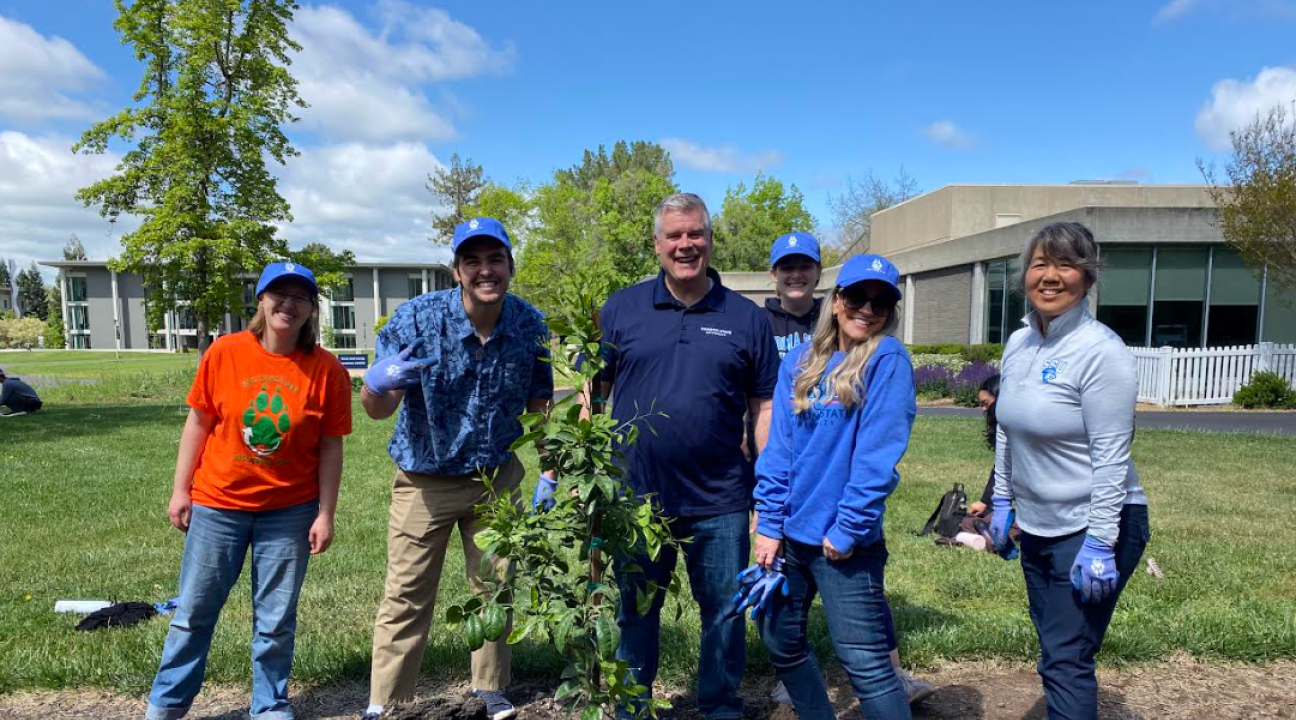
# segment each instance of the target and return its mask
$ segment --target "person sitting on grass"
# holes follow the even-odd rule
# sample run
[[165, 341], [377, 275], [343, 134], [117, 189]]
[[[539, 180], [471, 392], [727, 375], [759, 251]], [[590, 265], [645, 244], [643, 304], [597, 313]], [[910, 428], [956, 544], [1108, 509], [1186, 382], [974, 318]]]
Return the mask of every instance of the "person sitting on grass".
[[218, 338], [203, 355], [187, 399], [190, 411], [181, 436], [168, 514], [171, 525], [186, 534], [180, 574], [180, 595], [148, 701], [146, 720], [174, 720], [185, 715], [200, 690], [217, 619], [249, 553], [252, 603], [252, 693], [249, 714], [254, 720], [290, 720], [294, 716], [287, 692], [293, 659], [298, 601], [310, 556], [327, 551], [334, 537], [334, 517], [342, 471], [343, 437], [352, 431], [350, 378], [335, 355], [316, 346], [317, 285], [312, 271], [294, 263], [272, 263], [264, 269], [256, 288], [257, 307], [247, 330]]
[[[995, 480], [995, 474], [993, 464], [980, 498], [968, 506], [968, 515], [961, 521], [959, 533], [952, 539], [956, 542], [980, 550], [994, 552], [993, 540], [987, 537], [989, 532], [988, 527], [993, 518], [992, 499]], [[985, 422], [984, 438], [989, 450], [994, 452], [998, 426], [996, 411], [996, 404], [1000, 389], [1000, 375], [996, 373], [983, 380], [978, 390], [978, 403], [983, 411]], [[1010, 530], [1010, 537], [1015, 543], [1021, 531], [1014, 523]]]
[[865, 715], [872, 720], [910, 719], [908, 695], [889, 657], [894, 644], [892, 615], [884, 591], [884, 570], [888, 554], [882, 530], [886, 499], [899, 483], [898, 464], [907, 448], [916, 411], [912, 364], [904, 347], [892, 334], [897, 324], [896, 304], [901, 298], [896, 267], [878, 255], [852, 257], [842, 268], [811, 341], [791, 351], [780, 365], [768, 444], [757, 462], [756, 508], [759, 514], [754, 561], [768, 573], [784, 576], [786, 597], [774, 596], [760, 619], [761, 635], [801, 720], [827, 720], [837, 717], [806, 634], [808, 615], [816, 593], [821, 595], [831, 637]]
[[8, 409], [8, 415], [21, 415], [39, 410], [43, 404], [34, 389], [19, 378], [6, 376], [4, 371], [0, 368], [0, 406]]

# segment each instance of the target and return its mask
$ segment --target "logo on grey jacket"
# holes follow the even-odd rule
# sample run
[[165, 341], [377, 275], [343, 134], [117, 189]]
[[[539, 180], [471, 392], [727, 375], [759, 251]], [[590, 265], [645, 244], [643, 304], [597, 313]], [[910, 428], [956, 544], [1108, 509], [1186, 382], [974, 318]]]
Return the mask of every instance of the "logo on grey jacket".
[[1045, 362], [1041, 370], [1041, 379], [1043, 383], [1050, 383], [1058, 379], [1067, 366], [1067, 362], [1064, 360], [1053, 359]]

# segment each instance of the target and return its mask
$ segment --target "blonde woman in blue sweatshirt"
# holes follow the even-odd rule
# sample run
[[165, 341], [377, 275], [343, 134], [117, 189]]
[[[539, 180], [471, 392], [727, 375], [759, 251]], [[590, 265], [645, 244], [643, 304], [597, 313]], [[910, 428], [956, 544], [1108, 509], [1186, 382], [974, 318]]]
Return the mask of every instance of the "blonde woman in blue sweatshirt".
[[896, 267], [878, 255], [855, 256], [843, 266], [810, 342], [793, 349], [781, 364], [769, 441], [757, 464], [756, 506], [759, 517], [754, 559], [768, 574], [781, 572], [786, 578], [787, 597], [771, 602], [761, 618], [762, 636], [801, 720], [827, 720], [835, 717], [820, 670], [806, 638], [807, 617], [815, 595], [821, 595], [835, 649], [869, 720], [911, 718], [907, 695], [890, 662], [891, 617], [884, 591], [884, 568], [887, 558], [882, 523], [886, 500], [900, 479], [896, 467], [907, 448], [916, 409], [911, 363], [904, 346], [891, 334], [897, 324], [896, 305], [901, 298]]

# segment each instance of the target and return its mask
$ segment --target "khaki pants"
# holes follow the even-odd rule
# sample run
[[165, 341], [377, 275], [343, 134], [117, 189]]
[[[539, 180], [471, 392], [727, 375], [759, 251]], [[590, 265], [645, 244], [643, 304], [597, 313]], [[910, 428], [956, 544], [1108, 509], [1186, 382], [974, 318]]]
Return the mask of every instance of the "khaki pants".
[[[461, 476], [424, 475], [397, 470], [389, 516], [388, 563], [384, 597], [379, 608], [374, 631], [370, 702], [380, 704], [409, 700], [413, 695], [431, 624], [439, 582], [452, 529], [458, 524], [464, 551], [467, 579], [473, 591], [483, 591], [479, 577], [483, 554], [472, 540], [481, 527], [473, 507], [487, 500], [486, 488], [479, 475]], [[505, 635], [495, 642], [489, 642], [472, 654], [472, 687], [483, 690], [503, 690], [509, 682], [511, 654]], [[524, 472], [521, 463], [515, 458], [499, 467], [494, 484], [497, 494], [510, 494], [520, 503], [518, 489]], [[508, 572], [503, 561], [495, 560], [495, 572]]]

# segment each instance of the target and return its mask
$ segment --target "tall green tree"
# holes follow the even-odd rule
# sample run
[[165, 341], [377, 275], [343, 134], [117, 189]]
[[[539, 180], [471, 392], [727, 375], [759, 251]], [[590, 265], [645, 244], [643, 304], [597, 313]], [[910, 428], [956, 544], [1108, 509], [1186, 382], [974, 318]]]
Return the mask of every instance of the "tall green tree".
[[144, 277], [151, 315], [186, 304], [196, 316], [200, 353], [211, 343], [208, 332], [225, 312], [240, 312], [243, 274], [256, 272], [270, 258], [288, 256], [287, 244], [275, 234], [275, 223], [291, 221], [288, 204], [279, 194], [266, 160], [282, 164], [297, 153], [281, 128], [295, 119], [295, 108], [304, 107], [289, 69], [291, 52], [300, 48], [287, 31], [297, 4], [290, 0], [114, 0], [118, 15], [114, 26], [145, 68], [133, 105], [89, 128], [72, 149], [77, 152], [104, 153], [114, 139], [130, 145], [113, 174], [80, 190], [77, 197], [88, 206], [99, 205], [101, 215], [115, 221], [123, 212], [143, 219], [138, 229], [123, 236], [123, 253], [111, 266]]
[[8, 264], [9, 261], [3, 258], [0, 258], [0, 287], [8, 287], [12, 279], [10, 275]]
[[527, 243], [535, 223], [534, 215], [535, 205], [529, 187], [523, 182], [512, 188], [489, 181], [481, 190], [475, 202], [467, 207], [465, 217], [492, 217], [502, 221], [515, 248], [520, 248]]
[[48, 316], [43, 336], [45, 349], [61, 349], [66, 347], [66, 334], [62, 311], [61, 279], [47, 289], [46, 294], [47, 300]]
[[834, 225], [838, 228], [839, 236], [837, 252], [843, 256], [868, 252], [871, 245], [871, 215], [916, 196], [921, 192], [916, 181], [902, 166], [892, 180], [878, 178], [871, 169], [858, 181], [848, 177], [842, 194], [829, 197], [828, 202]]
[[1225, 168], [1226, 182], [1220, 182], [1212, 167], [1207, 167], [1199, 159], [1198, 164], [1209, 186], [1208, 191], [1219, 209], [1219, 226], [1225, 240], [1239, 252], [1250, 266], [1258, 270], [1268, 267], [1268, 282], [1296, 290], [1296, 117], [1290, 117], [1284, 107], [1278, 106], [1241, 129], [1231, 132], [1232, 155]]
[[790, 232], [813, 232], [816, 226], [814, 218], [804, 206], [804, 197], [795, 185], [786, 186], [780, 181], [770, 176], [758, 175], [749, 191], [744, 183], [727, 190], [720, 212], [712, 219], [715, 241], [712, 264], [720, 270], [735, 271], [769, 270], [769, 250], [775, 238]]
[[349, 250], [338, 252], [325, 244], [316, 242], [307, 244], [299, 250], [290, 252], [288, 258], [310, 269], [315, 276], [318, 286], [324, 291], [330, 291], [342, 285], [345, 281], [346, 272], [357, 263], [353, 252]]
[[533, 196], [535, 226], [520, 254], [517, 281], [518, 291], [547, 312], [557, 307], [557, 280], [572, 277], [575, 270], [587, 270], [609, 279], [611, 290], [634, 282], [657, 269], [652, 240], [653, 211], [662, 198], [676, 191], [669, 154], [656, 143], [618, 141], [610, 154], [602, 145], [595, 151], [586, 150], [579, 165], [556, 171], [551, 182], [537, 188]]
[[39, 270], [35, 262], [32, 262], [28, 268], [19, 272], [16, 281], [19, 306], [24, 317], [29, 316], [34, 316], [44, 321], [49, 317], [46, 289]]
[[84, 246], [77, 235], [73, 233], [65, 244], [62, 253], [64, 261], [84, 261], [88, 259]]
[[439, 168], [427, 177], [426, 188], [438, 205], [431, 214], [433, 235], [429, 238], [437, 244], [449, 245], [452, 239], [455, 226], [467, 220], [471, 215], [469, 208], [477, 203], [481, 193], [488, 183], [482, 167], [470, 159], [461, 159], [457, 152], [452, 154], [450, 168]]

